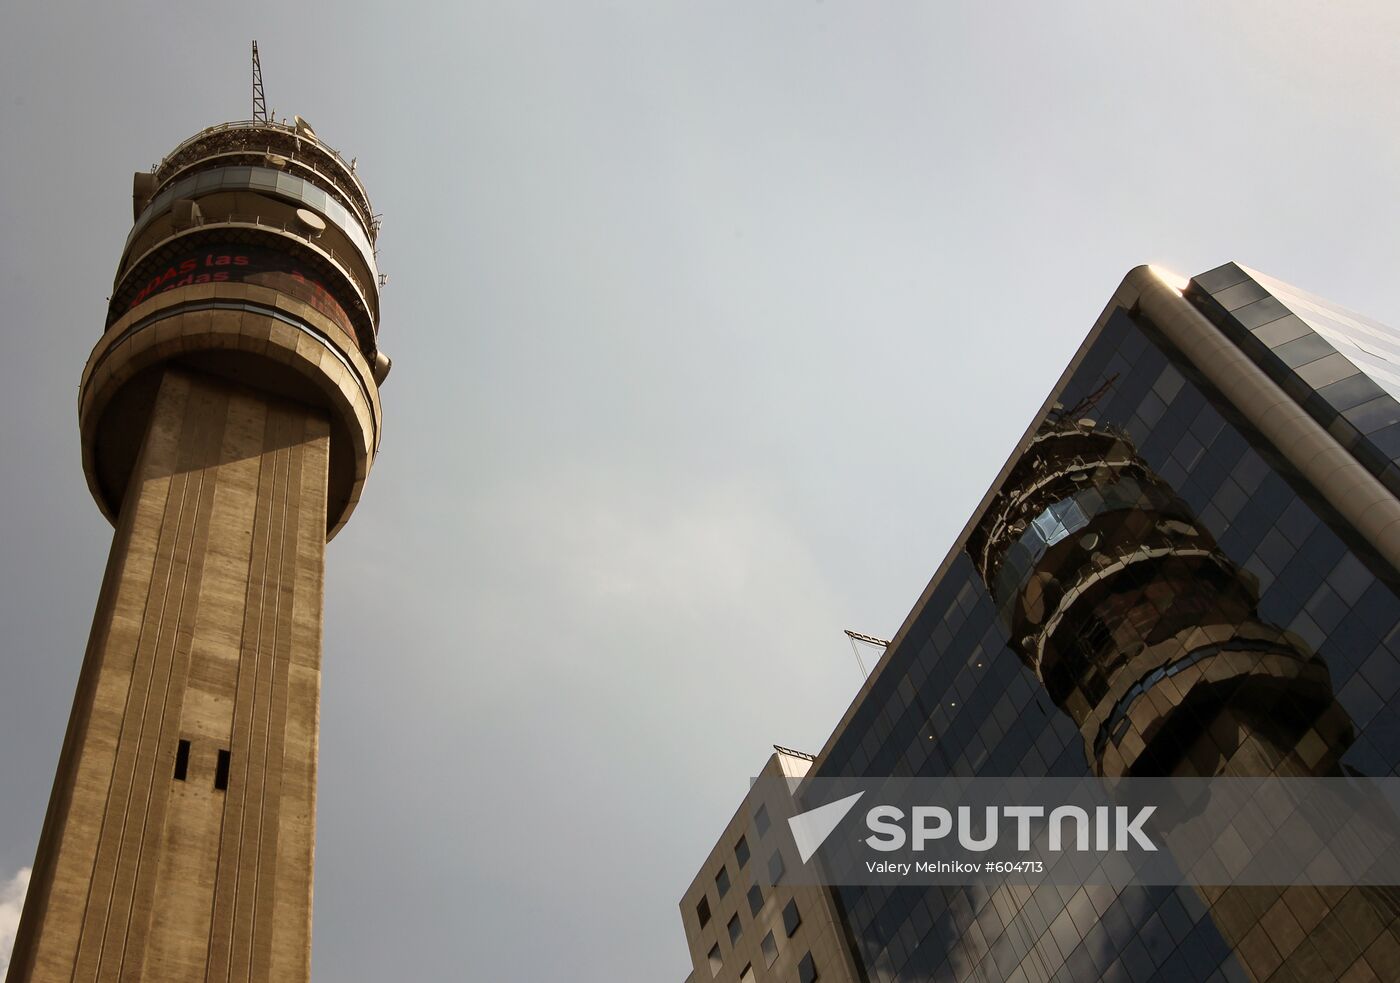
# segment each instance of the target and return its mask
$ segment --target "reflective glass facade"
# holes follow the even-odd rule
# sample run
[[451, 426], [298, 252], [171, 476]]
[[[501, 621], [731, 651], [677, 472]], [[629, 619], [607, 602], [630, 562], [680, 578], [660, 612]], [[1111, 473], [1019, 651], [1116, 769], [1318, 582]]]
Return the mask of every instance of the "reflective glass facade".
[[1187, 296], [1236, 344], [1393, 492], [1400, 494], [1400, 332], [1263, 274], [1231, 263], [1195, 278]]
[[[815, 766], [814, 775], [1019, 776], [1106, 774], [1400, 774], [1400, 593], [1396, 573], [1142, 314], [1124, 307], [1108, 313], [1030, 436]], [[1399, 905], [1387, 889], [1033, 888], [990, 885], [934, 888], [845, 887], [833, 889], [853, 948], [870, 981], [979, 980], [1245, 980], [1400, 979]], [[1195, 279], [1184, 295], [1277, 382], [1301, 404], [1348, 449], [1390, 447], [1386, 413], [1353, 410], [1392, 396], [1388, 377], [1298, 361], [1283, 346], [1314, 337], [1355, 366], [1343, 332], [1367, 348], [1375, 324], [1315, 310], [1296, 312], [1261, 286], [1263, 280], [1232, 264]], [[1388, 455], [1363, 462], [1378, 477], [1395, 474]]]

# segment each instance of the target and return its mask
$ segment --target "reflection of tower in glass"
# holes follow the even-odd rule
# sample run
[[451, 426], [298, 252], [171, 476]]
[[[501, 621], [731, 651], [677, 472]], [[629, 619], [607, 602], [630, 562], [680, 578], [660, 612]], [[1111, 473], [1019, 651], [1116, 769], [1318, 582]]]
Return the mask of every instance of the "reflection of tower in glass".
[[121, 256], [105, 327], [83, 373], [79, 401], [83, 464], [90, 490], [116, 529], [11, 962], [9, 980], [305, 980], [309, 978], [325, 543], [346, 523], [360, 496], [380, 441], [379, 387], [389, 367], [376, 342], [379, 314], [374, 215], [356, 172], [299, 119], [293, 127], [263, 118], [206, 129], [178, 146], [153, 172], [135, 175], [134, 223]]
[[967, 549], [993, 598], [1011, 645], [1080, 730], [1092, 769], [1103, 775], [1330, 773], [1353, 739], [1350, 720], [1336, 703], [1327, 668], [1298, 636], [1259, 619], [1257, 580], [1228, 559], [1188, 506], [1139, 455], [1127, 433], [1058, 411], [1040, 427], [970, 537]]

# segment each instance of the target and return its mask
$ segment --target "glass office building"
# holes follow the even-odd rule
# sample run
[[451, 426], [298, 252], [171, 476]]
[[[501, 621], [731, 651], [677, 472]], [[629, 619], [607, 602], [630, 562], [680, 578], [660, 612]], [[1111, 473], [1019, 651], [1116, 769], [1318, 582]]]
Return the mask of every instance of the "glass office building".
[[[1143, 266], [1128, 275], [816, 761], [812, 776], [1400, 775], [1400, 333], [1232, 263], [1180, 284]], [[988, 885], [931, 888], [845, 887], [831, 889], [856, 961], [871, 982], [943, 980], [1400, 980], [1400, 904], [1387, 888], [1038, 888]]]

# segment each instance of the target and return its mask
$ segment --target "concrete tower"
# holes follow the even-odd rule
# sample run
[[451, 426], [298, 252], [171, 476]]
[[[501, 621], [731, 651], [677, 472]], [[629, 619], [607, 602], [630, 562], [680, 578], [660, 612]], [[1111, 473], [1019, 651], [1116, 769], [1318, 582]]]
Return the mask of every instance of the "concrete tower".
[[116, 530], [15, 945], [8, 980], [302, 980], [309, 979], [324, 552], [357, 503], [380, 441], [379, 385], [390, 365], [377, 347], [378, 301], [374, 214], [355, 171], [298, 117], [294, 127], [262, 119], [211, 127], [180, 144], [154, 171], [135, 174], [132, 227], [121, 256], [105, 328], [82, 374], [79, 407], [84, 471], [93, 496]]

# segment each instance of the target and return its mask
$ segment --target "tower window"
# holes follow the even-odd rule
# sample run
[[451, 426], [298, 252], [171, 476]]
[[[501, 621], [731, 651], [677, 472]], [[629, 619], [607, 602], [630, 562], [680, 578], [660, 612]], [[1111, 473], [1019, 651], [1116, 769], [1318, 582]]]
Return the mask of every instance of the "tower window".
[[719, 897], [722, 898], [726, 895], [730, 885], [730, 880], [726, 867], [722, 866], [721, 867], [715, 878]]
[[807, 953], [800, 962], [798, 968], [798, 977], [799, 983], [814, 983], [819, 977], [811, 954]]
[[178, 743], [173, 776], [176, 781], [186, 781], [190, 746], [190, 741], [181, 738]]
[[215, 789], [220, 790], [226, 790], [228, 785], [230, 762], [230, 751], [226, 749], [220, 749], [218, 753], [215, 778]]
[[735, 846], [735, 854], [738, 866], [741, 870], [747, 863], [750, 856], [750, 852], [745, 835], [741, 836]]
[[738, 914], [732, 916], [727, 925], [728, 932], [732, 946], [738, 942], [742, 934], [742, 927]]
[[711, 917], [711, 912], [707, 896], [702, 896], [696, 907], [696, 914], [700, 928], [705, 928]]

